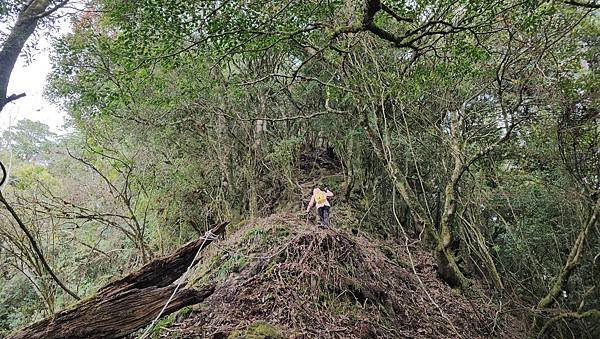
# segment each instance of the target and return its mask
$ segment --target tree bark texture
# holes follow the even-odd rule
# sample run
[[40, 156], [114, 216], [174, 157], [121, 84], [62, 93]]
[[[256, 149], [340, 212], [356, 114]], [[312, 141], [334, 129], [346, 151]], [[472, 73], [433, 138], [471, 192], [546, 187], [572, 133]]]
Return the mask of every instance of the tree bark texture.
[[[8, 337], [12, 339], [39, 338], [120, 338], [130, 334], [150, 323], [158, 314], [176, 288], [174, 283], [187, 269], [202, 244], [206, 247], [212, 240], [199, 239], [190, 242], [177, 250], [173, 254], [154, 260], [135, 272], [100, 289], [98, 293], [70, 308], [22, 329]], [[214, 287], [210, 286], [200, 290], [188, 289], [179, 290], [162, 315], [168, 315], [186, 306], [196, 304], [201, 302], [213, 293]], [[211, 230], [213, 234], [217, 235], [223, 232], [228, 222], [223, 222], [214, 226]]]
[[17, 20], [8, 37], [4, 42], [0, 51], [0, 112], [6, 104], [23, 96], [25, 93], [8, 96], [8, 85], [12, 71], [21, 52], [28, 38], [32, 35], [36, 28], [40, 18], [45, 12], [49, 5], [49, 0], [33, 0], [24, 7], [20, 13]]
[[[129, 289], [105, 298], [94, 297], [79, 304], [75, 308], [60, 312], [52, 318], [47, 318], [24, 329], [9, 337], [13, 339], [60, 338], [120, 338], [132, 333], [150, 323], [162, 308], [176, 287], [174, 285], [160, 288], [152, 287], [141, 289]], [[213, 286], [199, 291], [191, 289], [179, 290], [162, 315], [167, 315], [176, 311], [183, 307], [201, 302], [213, 292]]]

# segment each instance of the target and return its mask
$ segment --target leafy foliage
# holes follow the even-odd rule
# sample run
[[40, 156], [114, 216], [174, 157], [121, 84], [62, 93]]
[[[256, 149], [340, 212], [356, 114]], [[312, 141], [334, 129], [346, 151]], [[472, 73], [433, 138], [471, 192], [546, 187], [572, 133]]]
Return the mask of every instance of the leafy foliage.
[[[77, 265], [63, 265], [64, 270], [84, 270], [75, 274], [88, 291], [114, 274], [165, 253], [223, 218], [238, 221], [299, 207], [314, 185], [327, 185], [337, 193], [333, 210], [355, 223], [355, 228], [403, 243], [405, 236], [424, 241], [434, 249], [440, 276], [450, 284], [466, 289], [471, 280], [480, 279], [528, 309], [549, 294], [554, 280], [568, 270], [567, 260], [582, 234], [581, 254], [565, 284], [569, 297], [552, 302], [560, 311], [578, 312], [599, 308], [594, 254], [599, 252], [597, 224], [584, 227], [598, 209], [598, 179], [597, 16], [586, 9], [559, 2], [533, 1], [310, 1], [131, 1], [101, 0], [73, 23], [73, 32], [56, 41], [48, 94], [68, 111], [76, 133], [65, 138], [58, 153], [50, 153], [52, 137], [42, 126], [24, 125], [10, 131], [11, 148], [26, 162], [43, 155], [48, 162], [35, 166], [23, 162], [14, 173], [20, 180], [11, 194], [26, 201], [18, 209], [38, 225], [38, 237], [50, 247], [49, 234], [62, 246], [48, 251], [59, 264], [77, 257]], [[226, 274], [247, 264], [240, 256], [216, 259]], [[570, 330], [582, 337], [599, 329], [582, 321]], [[96, 254], [108, 260], [106, 266], [82, 269]], [[546, 306], [532, 316], [546, 316]]]

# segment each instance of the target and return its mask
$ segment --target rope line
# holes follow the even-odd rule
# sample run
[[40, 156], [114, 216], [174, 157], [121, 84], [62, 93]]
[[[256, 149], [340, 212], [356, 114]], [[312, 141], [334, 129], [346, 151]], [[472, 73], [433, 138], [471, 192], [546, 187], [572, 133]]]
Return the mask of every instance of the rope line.
[[173, 292], [159, 313], [149, 326], [140, 337], [140, 339], [144, 339], [148, 336], [150, 331], [154, 326], [156, 322], [157, 322], [164, 312], [169, 304], [172, 300], [182, 284], [186, 279], [187, 275], [191, 269], [199, 254], [208, 240], [213, 241], [219, 237], [210, 230], [208, 230], [203, 237], [204, 240], [198, 249], [193, 259], [190, 263], [187, 269], [179, 280], [180, 280], [176, 286], [175, 290]]

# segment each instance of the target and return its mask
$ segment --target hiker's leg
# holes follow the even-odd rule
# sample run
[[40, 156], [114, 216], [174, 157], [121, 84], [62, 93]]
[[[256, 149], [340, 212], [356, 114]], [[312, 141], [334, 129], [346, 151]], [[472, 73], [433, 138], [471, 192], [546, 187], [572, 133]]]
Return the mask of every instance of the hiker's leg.
[[323, 210], [322, 213], [323, 217], [322, 218], [324, 226], [329, 224], [329, 206], [325, 206], [321, 209]]
[[322, 226], [323, 222], [323, 215], [324, 207], [319, 207], [321, 208], [317, 208], [317, 214], [319, 218], [319, 221]]

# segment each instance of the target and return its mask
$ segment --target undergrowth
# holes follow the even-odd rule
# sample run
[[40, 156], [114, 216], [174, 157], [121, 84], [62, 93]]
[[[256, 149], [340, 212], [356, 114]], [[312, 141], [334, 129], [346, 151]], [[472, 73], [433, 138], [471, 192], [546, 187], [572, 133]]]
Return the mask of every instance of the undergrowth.
[[184, 336], [217, 337], [227, 338], [242, 333], [258, 321], [275, 327], [285, 337], [422, 337], [456, 338], [459, 330], [470, 337], [494, 336], [487, 320], [492, 316], [489, 309], [453, 291], [436, 278], [434, 262], [428, 252], [413, 248], [413, 256], [419, 263], [415, 277], [404, 246], [334, 228], [320, 228], [292, 214], [279, 214], [245, 223], [227, 236], [227, 240], [215, 243], [196, 269], [191, 285], [198, 288], [210, 282], [218, 284], [215, 293], [194, 309], [189, 318], [172, 327]]

